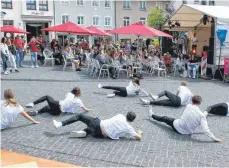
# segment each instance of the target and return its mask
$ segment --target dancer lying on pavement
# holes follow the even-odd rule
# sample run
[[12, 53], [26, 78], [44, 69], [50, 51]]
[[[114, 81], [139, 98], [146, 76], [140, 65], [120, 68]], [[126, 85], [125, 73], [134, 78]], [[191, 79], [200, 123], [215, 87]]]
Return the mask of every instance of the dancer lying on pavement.
[[142, 131], [135, 132], [134, 128], [129, 124], [129, 122], [133, 122], [136, 117], [136, 114], [132, 112], [128, 112], [126, 116], [119, 114], [109, 119], [103, 120], [102, 120], [88, 116], [82, 113], [61, 122], [57, 122], [56, 120], [53, 120], [55, 127], [57, 128], [71, 124], [75, 122], [80, 121], [86, 124], [87, 128], [83, 130], [79, 131], [75, 131], [71, 132], [71, 137], [76, 137], [80, 138], [85, 137], [89, 134], [90, 134], [94, 137], [98, 138], [107, 137], [113, 139], [126, 138], [139, 140], [141, 139]]
[[229, 102], [225, 102], [227, 103], [221, 103], [213, 105], [207, 108], [207, 110], [206, 110], [208, 114], [211, 114], [225, 116], [229, 116]]
[[9, 89], [6, 89], [4, 92], [4, 100], [1, 100], [1, 116], [0, 121], [1, 123], [0, 128], [3, 129], [7, 128], [12, 124], [13, 124], [16, 119], [18, 115], [19, 114], [20, 114], [28, 120], [32, 121], [34, 124], [38, 124], [39, 122], [34, 120], [34, 119], [29, 116], [20, 105], [16, 102], [13, 91]]
[[108, 86], [102, 86], [100, 83], [98, 86], [99, 90], [100, 88], [107, 89], [116, 90], [112, 93], [114, 94], [108, 94], [107, 97], [113, 97], [117, 95], [123, 97], [138, 95], [139, 93], [143, 93], [143, 95], [148, 96], [149, 96], [149, 94], [141, 88], [140, 87], [140, 80], [137, 78], [133, 78], [132, 81], [130, 81], [127, 87]]
[[168, 125], [173, 128], [174, 131], [181, 134], [195, 134], [203, 133], [211, 138], [215, 141], [218, 142], [222, 142], [222, 140], [215, 137], [213, 133], [210, 130], [208, 126], [206, 116], [207, 116], [207, 112], [201, 112], [199, 108], [199, 106], [201, 103], [202, 99], [200, 96], [196, 95], [192, 97], [192, 104], [187, 105], [180, 119], [176, 119], [165, 116], [158, 116], [153, 113], [152, 108], [153, 107], [150, 107], [149, 112], [149, 117], [152, 118], [157, 121], [166, 123]]
[[82, 109], [87, 112], [93, 110], [86, 108], [82, 102], [79, 97], [81, 96], [81, 92], [80, 88], [76, 87], [72, 89], [72, 91], [66, 94], [66, 98], [65, 99], [61, 101], [57, 101], [55, 100], [51, 97], [47, 95], [42, 97], [38, 99], [32, 103], [25, 105], [25, 107], [30, 108], [31, 108], [35, 105], [43, 102], [46, 101], [48, 102], [48, 105], [44, 107], [37, 111], [36, 110], [28, 112], [29, 115], [35, 115], [38, 113], [49, 113], [53, 115], [60, 115], [61, 112], [66, 113], [74, 113], [79, 112], [80, 109]]
[[[177, 93], [176, 95], [166, 90], [162, 92], [156, 96], [149, 94], [150, 97], [152, 97], [153, 101], [149, 101], [141, 98], [140, 101], [145, 105], [155, 105], [164, 106], [179, 107], [183, 105], [185, 105], [189, 104], [191, 100], [193, 95], [189, 89], [187, 87], [187, 83], [183, 81], [177, 91]], [[169, 99], [168, 100], [164, 100], [154, 101], [163, 96], [165, 96]]]

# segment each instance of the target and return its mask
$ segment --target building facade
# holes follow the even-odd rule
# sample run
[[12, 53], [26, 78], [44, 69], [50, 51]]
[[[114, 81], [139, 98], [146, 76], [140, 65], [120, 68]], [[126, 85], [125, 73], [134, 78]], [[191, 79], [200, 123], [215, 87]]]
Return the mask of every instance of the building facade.
[[172, 6], [175, 8], [176, 11], [182, 4], [191, 4], [204, 5], [208, 5], [223, 6], [229, 6], [229, 1], [225, 0], [173, 0]]
[[53, 6], [53, 1], [43, 0], [1, 0], [1, 11], [3, 11], [6, 13], [4, 17], [2, 17], [2, 25], [12, 25], [27, 31], [31, 34], [27, 35], [27, 39], [29, 40], [31, 36], [37, 36], [41, 35], [46, 38], [48, 39], [52, 38], [52, 33], [50, 33], [42, 32], [41, 29], [46, 27], [53, 26], [54, 24], [54, 20], [53, 13], [54, 15]]
[[[127, 26], [134, 23], [139, 22], [144, 23], [142, 24], [147, 24], [147, 18], [151, 8], [158, 8], [166, 11], [170, 3], [170, 1], [163, 1], [147, 0], [149, 1], [143, 0], [124, 0], [120, 1], [116, 1], [116, 24], [116, 28], [122, 27], [123, 26]], [[118, 40], [133, 40], [137, 38], [135, 35], [118, 35]]]

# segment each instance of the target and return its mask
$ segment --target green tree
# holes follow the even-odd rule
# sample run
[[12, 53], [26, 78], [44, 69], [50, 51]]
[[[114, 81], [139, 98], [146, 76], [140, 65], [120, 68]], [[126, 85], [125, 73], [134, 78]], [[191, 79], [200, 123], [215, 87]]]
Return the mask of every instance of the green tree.
[[147, 22], [149, 26], [157, 29], [160, 29], [161, 27], [164, 23], [165, 22], [164, 11], [160, 9], [156, 8], [151, 8], [150, 11], [149, 16], [148, 14]]

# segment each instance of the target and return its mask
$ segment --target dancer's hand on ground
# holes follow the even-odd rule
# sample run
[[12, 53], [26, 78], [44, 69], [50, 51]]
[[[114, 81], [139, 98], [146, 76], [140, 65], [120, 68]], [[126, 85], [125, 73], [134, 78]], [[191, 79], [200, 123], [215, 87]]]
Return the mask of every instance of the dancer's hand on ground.
[[222, 139], [218, 139], [218, 138], [214, 141], [217, 142], [223, 142], [223, 140]]
[[88, 109], [85, 111], [89, 112], [94, 110], [93, 109]]
[[39, 124], [41, 122], [37, 121], [32, 122], [35, 124]]

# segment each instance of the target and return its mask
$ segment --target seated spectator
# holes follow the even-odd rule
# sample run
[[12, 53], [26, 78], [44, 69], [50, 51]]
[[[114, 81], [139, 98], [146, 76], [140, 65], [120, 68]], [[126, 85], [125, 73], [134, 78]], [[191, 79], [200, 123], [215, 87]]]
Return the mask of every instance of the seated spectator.
[[190, 54], [189, 56], [188, 69], [188, 73], [190, 79], [192, 77], [194, 80], [196, 76], [196, 72], [198, 69], [197, 70], [198, 66], [198, 60], [193, 56], [195, 55]]

